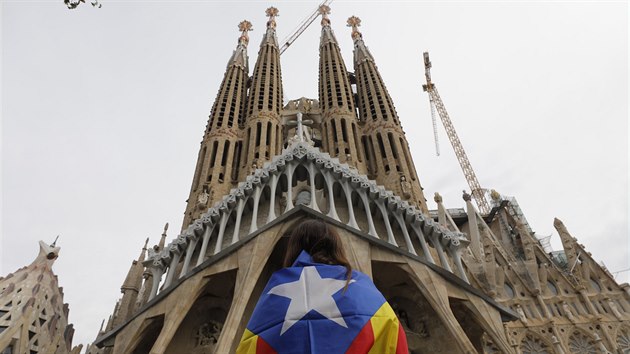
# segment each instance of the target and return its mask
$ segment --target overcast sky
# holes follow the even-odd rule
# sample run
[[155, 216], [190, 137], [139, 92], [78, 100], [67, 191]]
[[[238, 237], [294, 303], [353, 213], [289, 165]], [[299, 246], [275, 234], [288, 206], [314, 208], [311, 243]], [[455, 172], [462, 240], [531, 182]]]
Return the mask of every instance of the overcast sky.
[[[2, 214], [0, 275], [4, 275], [34, 260], [40, 239], [50, 242], [60, 233], [61, 254], [54, 268], [70, 305], [70, 321], [76, 325], [75, 344], [93, 341], [100, 324], [112, 311], [132, 259], [137, 257], [146, 236], [155, 245], [165, 222], [170, 222], [169, 239], [178, 235], [205, 124], [228, 60], [240, 36], [236, 25], [245, 18], [253, 23], [249, 51], [252, 69], [266, 23], [265, 8], [271, 5], [279, 7], [278, 34], [282, 41], [317, 7], [318, 1], [127, 1], [101, 0], [103, 7], [96, 10], [87, 3], [68, 11], [61, 0], [47, 1], [2, 1]], [[630, 269], [628, 227], [628, 6], [626, 1], [532, 2], [334, 1], [330, 18], [348, 68], [352, 70], [352, 41], [345, 20], [353, 14], [363, 19], [361, 29], [399, 113], [430, 208], [435, 208], [433, 192], [441, 192], [447, 208], [464, 207], [460, 192], [468, 187], [440, 123], [440, 157], [436, 157], [428, 99], [421, 87], [424, 81], [422, 51], [430, 50], [435, 82], [482, 186], [516, 198], [537, 235], [551, 235], [555, 249], [561, 246], [553, 225], [553, 217], [561, 218], [571, 233], [613, 272]], [[318, 19], [281, 58], [285, 98], [317, 97], [318, 48], [320, 28]], [[628, 271], [617, 274], [618, 282], [628, 282]]]

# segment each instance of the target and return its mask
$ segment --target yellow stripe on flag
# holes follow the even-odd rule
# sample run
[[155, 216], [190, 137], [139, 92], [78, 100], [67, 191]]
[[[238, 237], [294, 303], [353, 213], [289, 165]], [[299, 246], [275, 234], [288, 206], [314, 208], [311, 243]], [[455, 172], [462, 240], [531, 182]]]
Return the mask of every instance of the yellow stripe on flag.
[[398, 340], [398, 332], [399, 324], [398, 319], [388, 302], [385, 302], [374, 315], [371, 319], [371, 323], [374, 335], [374, 344], [368, 354], [374, 354], [395, 353], [396, 351]]
[[252, 332], [246, 329], [241, 339], [241, 341], [237, 349], [236, 354], [256, 354], [257, 347], [258, 335], [256, 335]]

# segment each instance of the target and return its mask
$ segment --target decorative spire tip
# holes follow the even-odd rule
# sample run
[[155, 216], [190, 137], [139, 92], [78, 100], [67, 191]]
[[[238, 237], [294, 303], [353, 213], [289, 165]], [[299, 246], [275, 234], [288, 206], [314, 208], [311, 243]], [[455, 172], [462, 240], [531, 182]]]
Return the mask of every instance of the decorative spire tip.
[[265, 13], [267, 16], [272, 18], [278, 16], [279, 10], [273, 6], [266, 9]]
[[244, 20], [239, 23], [238, 27], [239, 31], [241, 31], [242, 32], [240, 37], [239, 38], [239, 44], [247, 45], [249, 41], [249, 38], [247, 33], [252, 30], [252, 23], [247, 20]]
[[275, 17], [277, 17], [279, 12], [280, 11], [276, 8], [272, 6], [272, 7], [267, 8], [265, 12], [266, 16], [270, 18], [267, 22], [267, 28], [275, 29], [276, 27]]
[[350, 16], [347, 21], [347, 25], [348, 27], [352, 27], [352, 38], [356, 40], [357, 39], [362, 37], [362, 35], [358, 28], [361, 24], [361, 20], [359, 17], [355, 16]]
[[243, 32], [247, 32], [252, 30], [252, 24], [251, 22], [247, 20], [244, 20], [240, 22], [238, 26], [239, 31]]
[[330, 21], [327, 15], [331, 13], [331, 10], [329, 6], [325, 5], [321, 5], [318, 10], [319, 14], [322, 16], [321, 25], [324, 26], [330, 26]]

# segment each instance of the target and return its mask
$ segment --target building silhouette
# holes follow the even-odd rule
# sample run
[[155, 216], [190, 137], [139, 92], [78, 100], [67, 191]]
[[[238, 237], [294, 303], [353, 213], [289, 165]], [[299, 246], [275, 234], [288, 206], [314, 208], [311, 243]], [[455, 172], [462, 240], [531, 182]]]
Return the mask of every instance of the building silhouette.
[[16, 354], [20, 353], [35, 354], [79, 354], [83, 345], [73, 347], [72, 342], [74, 331], [73, 325], [68, 323], [69, 305], [63, 302], [63, 289], [59, 286], [57, 277], [52, 270], [52, 266], [59, 254], [60, 248], [53, 243], [52, 245], [39, 241], [39, 254], [32, 263], [0, 278], [0, 354]]
[[237, 46], [229, 60], [202, 139], [180, 234], [166, 244], [166, 226], [159, 245], [143, 248], [121, 287], [122, 295], [105, 327], [101, 329], [87, 353], [233, 353], [270, 274], [281, 267], [288, 230], [305, 218], [321, 218], [338, 231], [353, 267], [371, 276], [397, 313], [407, 334], [410, 353], [630, 353], [630, 291], [627, 284], [619, 285], [605, 268], [598, 264], [557, 218], [554, 223], [562, 240], [563, 251], [553, 252], [532, 231], [516, 199], [491, 191], [491, 213], [481, 215], [464, 192], [464, 208], [446, 208], [436, 192], [437, 211], [429, 209], [394, 102], [361, 33], [357, 16], [347, 19], [354, 45], [353, 72], [349, 72], [330, 24], [328, 7], [322, 6], [318, 98], [283, 98], [281, 62], [276, 32], [277, 8], [267, 9], [268, 20], [251, 75], [248, 55], [250, 22], [242, 21]]

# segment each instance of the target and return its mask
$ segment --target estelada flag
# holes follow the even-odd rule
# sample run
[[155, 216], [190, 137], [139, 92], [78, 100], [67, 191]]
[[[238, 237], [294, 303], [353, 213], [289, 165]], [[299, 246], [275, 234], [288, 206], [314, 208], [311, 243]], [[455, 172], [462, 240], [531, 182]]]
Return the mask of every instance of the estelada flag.
[[367, 275], [356, 271], [352, 272], [351, 281], [347, 282], [345, 266], [316, 264], [306, 252], [302, 252], [292, 267], [282, 269], [274, 273], [262, 293], [237, 349], [237, 354], [335, 354], [339, 353], [358, 354], [370, 353], [381, 354], [408, 354], [408, 349], [405, 334], [399, 321], [392, 309]]

